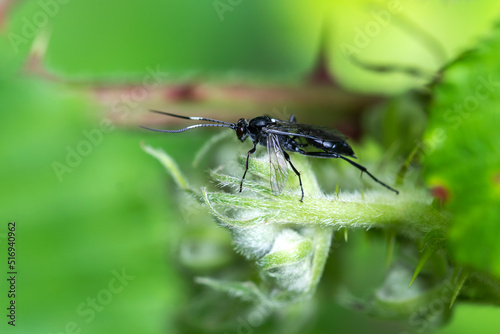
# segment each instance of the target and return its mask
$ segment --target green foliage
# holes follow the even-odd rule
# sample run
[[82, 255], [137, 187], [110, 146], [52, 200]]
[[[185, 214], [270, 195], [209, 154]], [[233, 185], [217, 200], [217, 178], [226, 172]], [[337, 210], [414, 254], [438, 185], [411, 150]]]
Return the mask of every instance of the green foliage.
[[[7, 253], [7, 223], [15, 220], [17, 224], [17, 261], [18, 279], [16, 304], [18, 308], [16, 328], [11, 329], [3, 315], [0, 332], [18, 331], [22, 333], [63, 333], [74, 322], [81, 332], [103, 333], [116, 331], [123, 332], [157, 333], [162, 330], [174, 331], [172, 319], [165, 321], [165, 312], [171, 312], [183, 298], [182, 282], [175, 272], [173, 265], [165, 266], [167, 248], [166, 244], [176, 239], [179, 230], [164, 224], [164, 219], [174, 219], [165, 206], [165, 191], [158, 181], [163, 175], [162, 171], [145, 156], [137, 144], [141, 138], [116, 127], [110, 132], [97, 134], [101, 119], [87, 114], [97, 108], [85, 94], [65, 85], [12, 74], [16, 65], [0, 56], [2, 67], [13, 67], [0, 75], [0, 96], [3, 106], [0, 116], [2, 127], [0, 134], [2, 170], [0, 174], [0, 246], [3, 254]], [[113, 280], [115, 289], [109, 300], [109, 282], [115, 277], [112, 270], [135, 277], [125, 287]], [[5, 266], [2, 270], [0, 305], [7, 307], [6, 255], [2, 255]], [[66, 171], [59, 176], [53, 168], [55, 162], [66, 165]], [[84, 134], [93, 133], [95, 145], [89, 145], [89, 138]], [[75, 151], [68, 165], [68, 148]], [[96, 310], [88, 304], [89, 299], [96, 300]], [[119, 168], [134, 165], [134, 168]]]
[[[160, 82], [175, 85], [200, 81], [200, 95], [215, 104], [187, 103], [179, 107], [187, 114], [194, 106], [200, 114], [217, 112], [227, 97], [208, 83], [213, 79], [233, 83], [301, 83], [313, 73], [322, 51], [324, 72], [355, 91], [401, 92], [422, 83], [406, 75], [373, 73], [353, 64], [344, 53], [346, 44], [356, 46], [359, 58], [402, 67], [413, 64], [430, 72], [439, 66], [419, 40], [403, 29], [406, 15], [442, 42], [449, 57], [474, 42], [475, 36], [485, 30], [497, 15], [498, 1], [462, 2], [403, 2], [403, 10], [360, 46], [360, 32], [379, 22], [373, 13], [386, 9], [386, 3], [366, 1], [202, 1], [126, 2], [83, 1], [15, 1], [2, 12], [0, 50], [0, 98], [2, 105], [2, 222], [15, 218], [20, 223], [20, 330], [27, 332], [62, 332], [69, 321], [76, 320], [83, 332], [227, 332], [268, 332], [277, 333], [341, 331], [397, 333], [399, 327], [344, 310], [339, 305], [383, 319], [403, 319], [406, 332], [437, 328], [456, 310], [454, 331], [496, 333], [500, 325], [483, 321], [485, 314], [498, 320], [498, 309], [467, 305], [464, 301], [498, 305], [500, 299], [498, 234], [499, 201], [498, 72], [498, 29], [474, 50], [445, 69], [442, 78], [431, 90], [431, 106], [424, 144], [414, 147], [427, 124], [426, 105], [419, 94], [405, 94], [386, 99], [365, 118], [362, 142], [355, 150], [372, 172], [395, 176], [398, 164], [405, 163], [398, 181], [399, 197], [373, 186], [348, 165], [315, 160], [313, 173], [306, 159], [292, 158], [304, 176], [305, 203], [299, 203], [300, 191], [292, 173], [285, 191], [277, 197], [269, 189], [267, 159], [254, 159], [243, 194], [236, 193], [241, 175], [227, 155], [213, 154], [215, 162], [224, 161], [225, 169], [211, 171], [209, 175], [218, 186], [196, 182], [203, 173], [185, 175], [190, 148], [209, 142], [196, 158], [198, 163], [216, 140], [221, 146], [226, 133], [210, 140], [195, 131], [184, 137], [150, 135], [147, 141], [161, 140], [175, 160], [154, 149], [148, 152], [162, 159], [184, 195], [165, 185], [163, 171], [141, 152], [138, 143], [148, 134], [119, 129], [119, 125], [60, 181], [51, 163], [66, 160], [67, 146], [75, 147], [87, 138], [82, 132], [101, 128], [96, 115], [105, 109], [91, 102], [100, 81], [139, 87], [152, 68], [161, 72]], [[136, 279], [88, 324], [75, 308], [107, 288], [111, 270], [123, 265]], [[275, 108], [258, 104], [250, 94], [243, 97], [237, 87], [231, 93], [230, 109], [240, 117], [248, 111], [264, 113]], [[142, 96], [130, 111], [169, 107], [162, 85], [149, 96]], [[325, 110], [349, 109], [350, 100], [334, 90], [333, 105], [324, 106]], [[306, 100], [301, 103], [308, 114], [323, 117]], [[130, 87], [119, 86], [121, 102], [127, 102]], [[210, 223], [210, 213], [233, 236]], [[415, 162], [423, 157], [425, 183]], [[56, 13], [47, 13], [47, 5], [59, 4]], [[320, 100], [332, 87], [317, 89]], [[21, 45], [10, 39], [11, 33], [19, 34]], [[46, 76], [48, 80], [26, 78], [31, 74]], [[276, 91], [256, 94], [266, 100]], [[38, 54], [29, 53], [36, 38]], [[221, 291], [239, 299], [224, 298]], [[81, 86], [66, 83], [84, 80]], [[435, 186], [432, 198], [427, 185]]]
[[[116, 1], [103, 2], [91, 0], [74, 2], [60, 5], [60, 11], [50, 23], [50, 27], [43, 25], [43, 29], [50, 29], [51, 39], [46, 58], [49, 68], [76, 78], [96, 77], [117, 79], [117, 72], [124, 77], [144, 72], [146, 67], [159, 68], [169, 74], [168, 80], [189, 80], [202, 74], [206, 77], [247, 78], [265, 76], [297, 79], [305, 74], [315, 60], [317, 39], [310, 36], [320, 36], [321, 1], [308, 2], [281, 0], [272, 3], [245, 1], [201, 1], [197, 2], [177, 1], [144, 2], [136, 0], [127, 2], [126, 6]], [[26, 17], [30, 18], [40, 10], [38, 2], [25, 2], [18, 11], [11, 30], [20, 35], [26, 23], [21, 18]], [[25, 53], [29, 48], [30, 42], [17, 45]], [[303, 14], [283, 15], [283, 12]], [[289, 34], [290, 29], [295, 31], [294, 35]], [[255, 57], [256, 49], [260, 53]]]
[[[250, 159], [249, 173], [252, 177], [245, 180], [243, 193], [239, 193], [240, 170], [230, 163], [210, 172], [210, 176], [223, 191], [189, 188], [189, 193], [206, 206], [219, 223], [231, 231], [236, 250], [254, 263], [259, 271], [259, 279], [240, 283], [223, 279], [200, 278], [198, 282], [260, 305], [287, 306], [311, 297], [317, 289], [330, 251], [332, 237], [341, 232], [347, 241], [347, 230], [387, 230], [387, 271], [384, 283], [364, 297], [355, 297], [347, 287], [340, 288], [336, 298], [340, 304], [381, 318], [400, 319], [409, 317], [427, 329], [439, 327], [450, 319], [451, 307], [460, 299], [473, 299], [496, 304], [500, 302], [498, 244], [495, 239], [500, 232], [496, 221], [500, 214], [498, 183], [500, 159], [496, 145], [500, 140], [495, 128], [499, 121], [496, 75], [500, 70], [492, 59], [500, 49], [495, 35], [445, 69], [442, 79], [433, 86], [429, 120], [423, 144], [407, 142], [421, 133], [425, 119], [421, 116], [425, 103], [404, 114], [397, 113], [397, 108], [419, 102], [418, 95], [397, 98], [400, 103], [388, 102], [379, 120], [388, 128], [397, 128], [398, 121], [408, 129], [399, 134], [394, 131], [381, 140], [388, 146], [394, 136], [402, 141], [394, 151], [408, 154], [398, 179], [400, 196], [378, 188], [356, 192], [339, 191], [338, 184], [333, 195], [324, 193], [307, 159], [294, 156], [294, 162], [303, 177], [305, 196], [304, 203], [299, 202], [299, 190], [296, 178], [290, 177], [285, 191], [277, 196], [269, 187], [269, 163], [266, 157]], [[423, 159], [424, 178], [435, 190], [431, 193], [418, 182], [406, 182], [405, 177], [417, 156]], [[170, 161], [166, 166], [178, 184], [185, 184], [184, 178], [168, 156], [160, 151], [145, 148], [162, 161]], [[429, 304], [440, 304], [439, 313], [429, 308]], [[239, 166], [246, 162], [243, 155], [239, 160]], [[203, 155], [210, 149], [208, 145], [203, 148]]]
[[[299, 190], [295, 180], [289, 180], [289, 189], [278, 195], [272, 193], [269, 183], [269, 164], [266, 158], [251, 159], [248, 172], [254, 176], [244, 181], [244, 192], [238, 193], [240, 178], [229, 174], [240, 171], [230, 169], [224, 172], [219, 169], [210, 173], [212, 179], [223, 189], [232, 190], [228, 192], [201, 190], [187, 191], [206, 206], [219, 223], [229, 229], [233, 235], [235, 248], [248, 259], [253, 260], [259, 269], [261, 280], [254, 283], [240, 283], [203, 278], [198, 281], [216, 289], [258, 304], [288, 306], [295, 302], [312, 297], [322, 276], [334, 231], [352, 230], [387, 229], [418, 242], [426, 235], [438, 234], [443, 235], [449, 218], [433, 207], [431, 197], [424, 192], [413, 189], [404, 189], [399, 197], [383, 189], [367, 190], [364, 194], [340, 192], [334, 195], [323, 194], [307, 159], [296, 156], [294, 162], [303, 177], [306, 195], [303, 203], [299, 202]], [[408, 284], [412, 281], [411, 270], [406, 266], [403, 271], [400, 261], [390, 270], [386, 287], [374, 294], [371, 301], [366, 301], [365, 312], [391, 318], [408, 316], [434, 299], [443, 289], [451, 284], [446, 262], [441, 261], [436, 270], [424, 267], [434, 280], [425, 279], [418, 282], [417, 286], [408, 291]], [[184, 177], [175, 166], [168, 155], [147, 145], [144, 149], [160, 160], [175, 179], [177, 184], [185, 184]], [[347, 307], [360, 305], [360, 300], [352, 304], [339, 294], [339, 301]], [[417, 266], [420, 272], [431, 256], [424, 256], [427, 260]], [[394, 279], [401, 288], [394, 290]], [[446, 301], [448, 306], [451, 299], [451, 291]], [[244, 163], [245, 158], [241, 156], [240, 163]], [[425, 311], [419, 317], [426, 317]]]
[[498, 55], [500, 51], [500, 28], [497, 27], [486, 40], [445, 69], [442, 80], [434, 87], [428, 128], [424, 138], [425, 177], [429, 184], [436, 189], [444, 206], [452, 215], [447, 241], [452, 259], [461, 265], [465, 265], [500, 278], [500, 244], [497, 239], [500, 234], [499, 218], [500, 214], [500, 133], [497, 128], [500, 123], [500, 66], [498, 62]]

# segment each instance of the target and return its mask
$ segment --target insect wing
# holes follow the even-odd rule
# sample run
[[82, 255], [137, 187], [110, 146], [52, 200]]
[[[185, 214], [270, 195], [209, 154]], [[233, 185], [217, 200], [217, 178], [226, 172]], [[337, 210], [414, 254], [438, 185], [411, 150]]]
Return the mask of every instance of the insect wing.
[[279, 136], [269, 133], [267, 137], [267, 149], [269, 157], [270, 165], [270, 178], [271, 188], [274, 193], [280, 193], [283, 189], [286, 182], [288, 173], [287, 164], [284, 154], [279, 141]]
[[326, 140], [345, 141], [348, 139], [340, 131], [321, 126], [315, 126], [307, 124], [293, 123], [285, 121], [275, 120], [275, 123], [268, 128], [267, 131], [269, 133], [274, 133], [280, 135], [286, 135], [294, 137], [304, 137], [310, 139], [321, 139]]

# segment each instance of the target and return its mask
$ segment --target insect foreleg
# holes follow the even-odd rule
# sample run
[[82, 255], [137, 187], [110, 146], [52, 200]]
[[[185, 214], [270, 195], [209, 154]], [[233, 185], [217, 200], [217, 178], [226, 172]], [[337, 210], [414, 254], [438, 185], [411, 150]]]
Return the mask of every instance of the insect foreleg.
[[257, 144], [259, 143], [255, 142], [254, 141], [254, 145], [252, 149], [248, 151], [246, 160], [245, 169], [243, 176], [240, 183], [240, 188], [239, 192], [242, 192], [243, 181], [244, 181], [246, 174], [248, 170], [249, 160], [250, 155], [254, 153], [255, 153]]
[[362, 173], [366, 173], [369, 176], [376, 182], [399, 195], [398, 191], [379, 180], [373, 175], [363, 166], [341, 155], [335, 153], [323, 152], [306, 152], [300, 149], [299, 153], [307, 156], [321, 158], [340, 158], [348, 162], [355, 167], [359, 169]]

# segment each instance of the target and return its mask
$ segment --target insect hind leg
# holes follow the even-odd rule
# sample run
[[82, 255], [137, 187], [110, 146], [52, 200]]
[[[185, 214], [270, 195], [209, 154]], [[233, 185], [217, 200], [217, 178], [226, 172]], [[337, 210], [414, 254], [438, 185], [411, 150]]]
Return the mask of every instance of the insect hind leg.
[[355, 167], [359, 169], [363, 173], [365, 173], [376, 182], [399, 195], [399, 191], [391, 187], [383, 182], [379, 180], [373, 175], [363, 166], [341, 155], [335, 153], [323, 152], [306, 152], [302, 150], [299, 153], [306, 156], [321, 158], [339, 158], [344, 160], [348, 162]]

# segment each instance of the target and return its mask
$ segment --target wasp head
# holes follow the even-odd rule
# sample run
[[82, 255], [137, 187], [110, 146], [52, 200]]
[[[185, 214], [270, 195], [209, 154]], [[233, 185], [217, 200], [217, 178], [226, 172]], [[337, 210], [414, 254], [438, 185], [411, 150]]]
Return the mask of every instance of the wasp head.
[[248, 124], [246, 120], [242, 118], [237, 121], [235, 129], [238, 139], [243, 143], [248, 136]]

